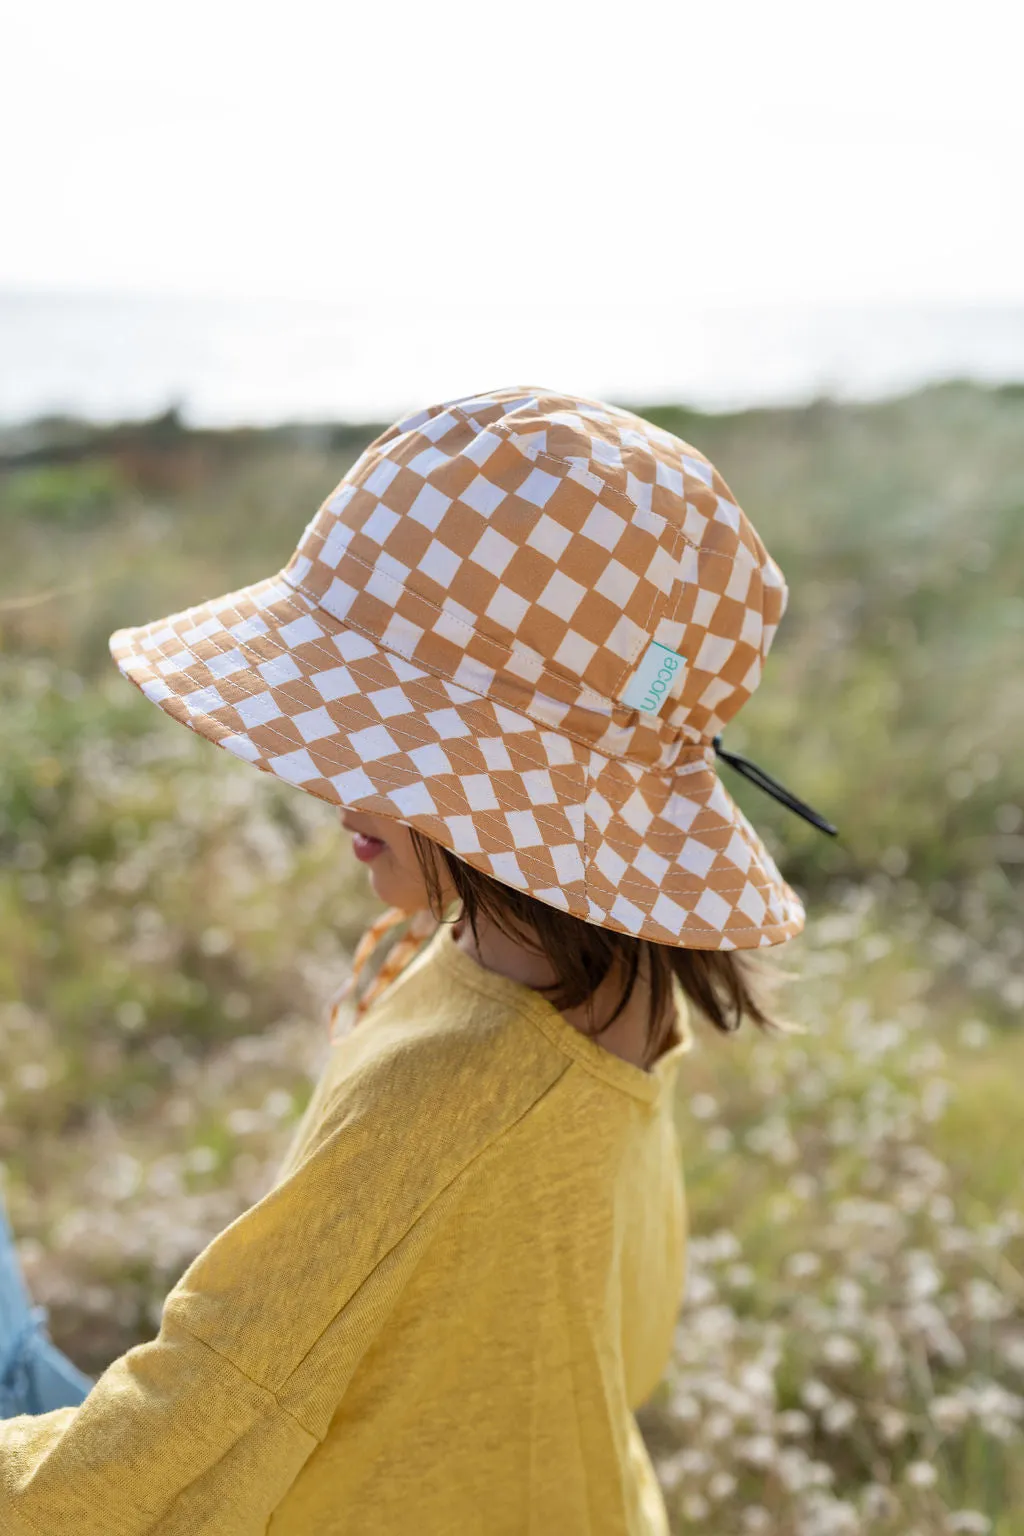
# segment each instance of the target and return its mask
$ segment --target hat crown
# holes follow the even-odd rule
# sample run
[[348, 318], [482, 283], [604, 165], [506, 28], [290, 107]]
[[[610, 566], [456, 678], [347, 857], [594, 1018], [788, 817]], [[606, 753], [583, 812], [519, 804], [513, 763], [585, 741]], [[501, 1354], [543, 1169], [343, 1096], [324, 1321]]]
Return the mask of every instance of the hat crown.
[[[461, 689], [580, 736], [610, 753], [669, 767], [682, 746], [708, 743], [753, 693], [786, 603], [787, 588], [780, 570], [715, 468], [699, 450], [632, 412], [595, 400], [532, 388], [508, 388], [436, 404], [397, 421], [368, 446], [310, 521], [283, 576], [332, 616]], [[664, 675], [656, 710], [636, 709], [630, 685], [649, 667], [651, 643], [684, 659]]]

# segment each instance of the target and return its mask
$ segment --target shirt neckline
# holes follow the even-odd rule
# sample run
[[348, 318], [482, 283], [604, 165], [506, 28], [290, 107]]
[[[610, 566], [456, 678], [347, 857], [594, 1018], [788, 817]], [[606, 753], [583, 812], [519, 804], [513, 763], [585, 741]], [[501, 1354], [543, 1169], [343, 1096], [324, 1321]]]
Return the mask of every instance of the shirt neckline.
[[442, 921], [427, 945], [423, 957], [425, 963], [435, 962], [455, 982], [506, 1004], [535, 1024], [557, 1047], [598, 1078], [635, 1097], [651, 1104], [662, 1097], [682, 1055], [692, 1048], [694, 1041], [689, 1025], [687, 1000], [678, 979], [673, 975], [672, 982], [680, 1039], [658, 1058], [648, 1071], [619, 1057], [578, 1030], [540, 993], [523, 983], [487, 969], [460, 948], [454, 937], [454, 921]]

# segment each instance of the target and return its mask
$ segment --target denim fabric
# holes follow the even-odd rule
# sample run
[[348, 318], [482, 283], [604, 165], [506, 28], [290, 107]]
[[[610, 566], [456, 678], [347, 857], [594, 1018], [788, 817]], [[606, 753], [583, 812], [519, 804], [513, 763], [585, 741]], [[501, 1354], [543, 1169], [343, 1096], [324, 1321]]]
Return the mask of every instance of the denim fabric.
[[51, 1341], [46, 1330], [47, 1313], [45, 1308], [33, 1304], [21, 1271], [0, 1190], [0, 1419], [23, 1414], [41, 1414], [60, 1407], [78, 1405], [94, 1385], [92, 1379], [79, 1370]]

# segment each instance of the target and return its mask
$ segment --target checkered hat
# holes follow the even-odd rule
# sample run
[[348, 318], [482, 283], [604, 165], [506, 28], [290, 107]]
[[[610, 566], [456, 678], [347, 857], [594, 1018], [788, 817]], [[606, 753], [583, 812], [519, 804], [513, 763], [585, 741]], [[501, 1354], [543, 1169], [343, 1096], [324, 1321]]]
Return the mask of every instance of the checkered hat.
[[417, 829], [497, 880], [588, 922], [661, 943], [701, 950], [778, 945], [802, 930], [805, 910], [716, 773], [717, 735], [754, 691], [788, 598], [784, 577], [717, 470], [699, 450], [627, 410], [545, 389], [510, 387], [432, 405], [393, 424], [366, 448], [309, 522], [286, 566], [264, 580], [152, 623], [116, 631], [108, 642], [119, 669], [165, 712], [240, 758], [327, 802], [390, 817]]

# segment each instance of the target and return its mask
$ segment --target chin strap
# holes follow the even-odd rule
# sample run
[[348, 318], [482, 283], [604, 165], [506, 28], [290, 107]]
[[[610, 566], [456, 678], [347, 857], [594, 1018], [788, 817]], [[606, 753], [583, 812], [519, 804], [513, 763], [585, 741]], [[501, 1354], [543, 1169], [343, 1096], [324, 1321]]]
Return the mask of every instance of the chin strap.
[[[378, 916], [365, 930], [355, 950], [350, 975], [327, 1004], [327, 1027], [332, 1042], [345, 1032], [342, 1027], [346, 1014], [350, 1014], [349, 1025], [354, 1025], [436, 929], [437, 921], [426, 908], [409, 913], [401, 908], [391, 906]], [[364, 981], [369, 963], [388, 934], [402, 923], [408, 925], [388, 949], [375, 973]]]
[[720, 745], [722, 735], [716, 735], [712, 743], [717, 755], [758, 786], [770, 794], [788, 808], [808, 821], [822, 831], [834, 836], [838, 835], [837, 828], [780, 784], [755, 764], [740, 755], [724, 750]]

